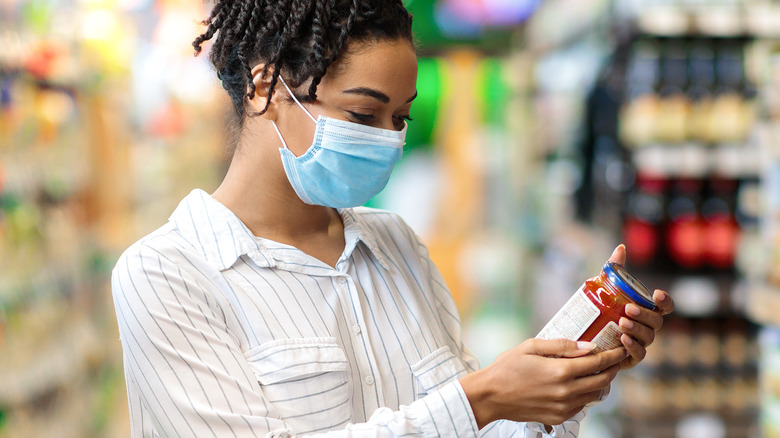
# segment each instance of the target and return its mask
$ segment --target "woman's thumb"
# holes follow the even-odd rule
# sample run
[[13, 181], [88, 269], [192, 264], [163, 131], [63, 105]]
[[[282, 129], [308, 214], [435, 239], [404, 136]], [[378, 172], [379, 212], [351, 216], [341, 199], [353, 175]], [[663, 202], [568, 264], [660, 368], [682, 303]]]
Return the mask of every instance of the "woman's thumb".
[[608, 262], [612, 262], [616, 263], [621, 266], [624, 266], [626, 261], [626, 248], [624, 244], [619, 244], [615, 249], [610, 257], [609, 256]]

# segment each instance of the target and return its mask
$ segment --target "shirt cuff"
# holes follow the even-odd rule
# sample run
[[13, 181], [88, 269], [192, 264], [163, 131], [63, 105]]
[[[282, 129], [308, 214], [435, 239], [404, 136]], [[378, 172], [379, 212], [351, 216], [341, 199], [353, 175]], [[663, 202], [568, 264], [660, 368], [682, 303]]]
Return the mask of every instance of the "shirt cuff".
[[534, 422], [530, 422], [526, 423], [526, 429], [536, 434], [541, 434], [536, 436], [540, 436], [544, 438], [551, 438], [562, 437], [568, 432], [564, 425], [558, 425], [552, 426], [552, 431], [549, 433], [546, 431], [544, 425], [540, 423]]
[[[547, 437], [552, 436], [546, 432], [544, 425], [540, 423], [536, 422], [527, 422], [526, 424], [526, 428], [530, 431], [534, 432], [535, 433], [541, 433], [543, 437]], [[554, 434], [554, 430], [553, 428], [553, 432]]]
[[604, 401], [610, 394], [611, 389], [611, 385], [603, 389], [599, 398], [596, 400], [587, 404], [585, 408], [590, 408]]
[[526, 429], [536, 434], [541, 434], [541, 437], [546, 438], [552, 438], [565, 437], [569, 435], [577, 436], [579, 431], [580, 423], [586, 414], [584, 409], [568, 420], [561, 424], [553, 425], [550, 433], [546, 432], [544, 425], [537, 422], [530, 422], [526, 423]]
[[447, 437], [451, 436], [464, 437], [477, 437], [478, 429], [476, 421], [467, 398], [458, 380], [444, 386], [436, 392], [432, 393], [410, 405], [413, 410], [417, 411], [416, 422], [425, 437]]

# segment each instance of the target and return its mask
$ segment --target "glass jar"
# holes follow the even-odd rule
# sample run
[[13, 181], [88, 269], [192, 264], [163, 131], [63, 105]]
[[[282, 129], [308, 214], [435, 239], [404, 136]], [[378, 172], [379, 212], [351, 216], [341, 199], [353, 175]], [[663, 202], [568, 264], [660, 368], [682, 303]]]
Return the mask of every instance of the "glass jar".
[[645, 285], [621, 266], [613, 262], [607, 262], [598, 276], [588, 279], [546, 325], [536, 337], [540, 339], [558, 339], [562, 338], [578, 341], [589, 341], [597, 344], [596, 351], [604, 351], [622, 346], [620, 338], [623, 333], [619, 326], [619, 319], [626, 316], [625, 307], [629, 302], [648, 309], [655, 309], [652, 294]]

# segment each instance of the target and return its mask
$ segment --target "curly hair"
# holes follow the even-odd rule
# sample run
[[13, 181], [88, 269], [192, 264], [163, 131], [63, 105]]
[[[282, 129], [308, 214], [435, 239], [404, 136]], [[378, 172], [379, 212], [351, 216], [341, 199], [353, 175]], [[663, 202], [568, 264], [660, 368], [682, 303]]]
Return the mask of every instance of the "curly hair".
[[248, 100], [253, 98], [255, 91], [251, 70], [254, 65], [265, 63], [261, 75], [264, 80], [270, 71], [269, 98], [260, 114], [266, 112], [280, 75], [284, 73], [285, 82], [294, 87], [299, 87], [308, 79], [312, 78], [305, 101], [313, 101], [316, 97], [317, 88], [328, 67], [343, 53], [348, 42], [364, 42], [403, 38], [413, 42], [411, 14], [406, 10], [402, 0], [217, 0], [209, 16], [203, 23], [207, 29], [192, 42], [196, 57], [201, 51], [202, 44], [217, 35], [210, 52], [210, 60], [230, 97], [239, 120], [243, 121]]

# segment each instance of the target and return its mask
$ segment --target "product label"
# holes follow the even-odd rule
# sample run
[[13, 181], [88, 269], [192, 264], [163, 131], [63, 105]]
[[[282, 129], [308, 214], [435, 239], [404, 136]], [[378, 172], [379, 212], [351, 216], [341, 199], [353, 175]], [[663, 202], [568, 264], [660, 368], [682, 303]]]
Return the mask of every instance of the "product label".
[[622, 345], [620, 338], [623, 332], [615, 322], [611, 321], [594, 337], [595, 338], [591, 341], [597, 345], [596, 352], [609, 350], [620, 347]]
[[588, 328], [598, 317], [600, 312], [597, 306], [590, 301], [583, 291], [582, 286], [552, 318], [536, 337], [539, 339], [560, 339], [562, 338], [577, 341]]

